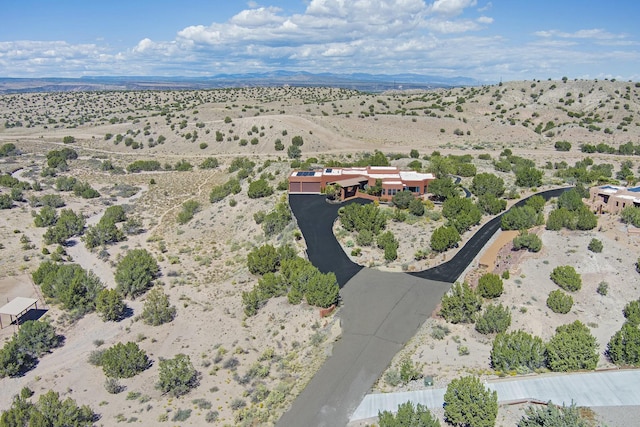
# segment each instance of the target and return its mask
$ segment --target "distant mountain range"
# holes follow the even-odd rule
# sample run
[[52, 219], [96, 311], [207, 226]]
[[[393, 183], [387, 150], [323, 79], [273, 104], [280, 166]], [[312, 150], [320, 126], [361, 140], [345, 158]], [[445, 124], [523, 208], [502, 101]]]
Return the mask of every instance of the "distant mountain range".
[[378, 74], [356, 73], [349, 74], [272, 71], [274, 72], [235, 74], [222, 74], [206, 77], [158, 77], [136, 76], [92, 76], [76, 78], [0, 78], [0, 93], [49, 92], [119, 90], [185, 90], [239, 87], [274, 86], [284, 85], [317, 87], [321, 86], [345, 88], [373, 92], [378, 92], [396, 89], [428, 89], [433, 88], [478, 85], [479, 81], [465, 77], [449, 77], [413, 74]]

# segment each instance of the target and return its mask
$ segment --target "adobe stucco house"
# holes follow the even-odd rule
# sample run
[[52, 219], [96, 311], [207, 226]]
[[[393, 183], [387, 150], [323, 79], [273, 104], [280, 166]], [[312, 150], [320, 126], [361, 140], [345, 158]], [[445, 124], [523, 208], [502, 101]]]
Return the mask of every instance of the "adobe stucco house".
[[598, 213], [606, 212], [613, 213], [618, 213], [627, 206], [640, 206], [640, 186], [634, 187], [625, 187], [613, 185], [606, 185], [602, 186], [591, 187], [589, 191], [590, 195], [589, 199], [592, 206]]
[[308, 171], [293, 171], [289, 177], [289, 194], [319, 194], [323, 192], [327, 185], [336, 184], [341, 187], [341, 200], [356, 196], [359, 190], [363, 191], [370, 187], [374, 187], [379, 179], [382, 186], [381, 200], [390, 200], [398, 191], [409, 191], [418, 197], [428, 192], [428, 183], [436, 178], [432, 173], [421, 173], [413, 171], [401, 171], [397, 167], [379, 166], [368, 166], [366, 167], [338, 168], [327, 168]]

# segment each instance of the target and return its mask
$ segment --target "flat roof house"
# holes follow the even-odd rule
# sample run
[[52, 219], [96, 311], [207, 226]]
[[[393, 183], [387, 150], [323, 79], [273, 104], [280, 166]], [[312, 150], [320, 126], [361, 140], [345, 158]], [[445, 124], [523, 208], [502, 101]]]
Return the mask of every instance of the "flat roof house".
[[618, 213], [627, 206], [633, 206], [640, 207], [640, 186], [634, 187], [625, 187], [613, 185], [605, 185], [603, 186], [591, 187], [589, 191], [591, 204], [596, 211], [600, 213], [604, 211], [612, 213]]
[[369, 166], [365, 167], [339, 168], [327, 168], [308, 171], [293, 171], [289, 177], [289, 194], [321, 194], [328, 184], [338, 184], [341, 188], [341, 200], [357, 196], [359, 190], [363, 191], [370, 187], [374, 187], [379, 179], [382, 187], [380, 199], [389, 201], [398, 191], [409, 191], [418, 197], [428, 192], [428, 184], [436, 177], [430, 173], [421, 173], [413, 171], [401, 171], [398, 167], [382, 166]]

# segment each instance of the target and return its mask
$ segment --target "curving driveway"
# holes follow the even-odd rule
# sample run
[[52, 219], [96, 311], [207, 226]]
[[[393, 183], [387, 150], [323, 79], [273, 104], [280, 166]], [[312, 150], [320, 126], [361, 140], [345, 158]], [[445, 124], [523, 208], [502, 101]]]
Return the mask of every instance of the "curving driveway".
[[[326, 203], [323, 195], [290, 195], [289, 203], [307, 243], [309, 260], [322, 272], [334, 272], [341, 287], [342, 308], [339, 313], [343, 331], [341, 338], [334, 344], [331, 355], [282, 417], [277, 425], [282, 427], [317, 426], [345, 426], [358, 405], [395, 356], [436, 308], [443, 295], [464, 271], [500, 226], [500, 217], [496, 217], [484, 225], [449, 262], [424, 271], [409, 274], [381, 272], [354, 264], [344, 252], [333, 235], [332, 226], [340, 206]], [[538, 193], [547, 199], [556, 197], [569, 188], [564, 188]], [[357, 199], [348, 203], [367, 203]], [[520, 200], [516, 205], [523, 205], [526, 200]]]

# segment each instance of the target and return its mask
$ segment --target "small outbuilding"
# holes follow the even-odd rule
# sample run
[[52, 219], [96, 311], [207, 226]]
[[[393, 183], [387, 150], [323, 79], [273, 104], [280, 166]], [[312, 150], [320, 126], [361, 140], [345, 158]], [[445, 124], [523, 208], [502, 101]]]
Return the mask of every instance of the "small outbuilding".
[[14, 317], [19, 325], [19, 318], [28, 311], [33, 305], [37, 310], [37, 304], [38, 300], [34, 298], [16, 297], [11, 301], [6, 304], [0, 308], [0, 329], [3, 328], [2, 321], [2, 315], [8, 315], [10, 318], [10, 323], [13, 323]]

